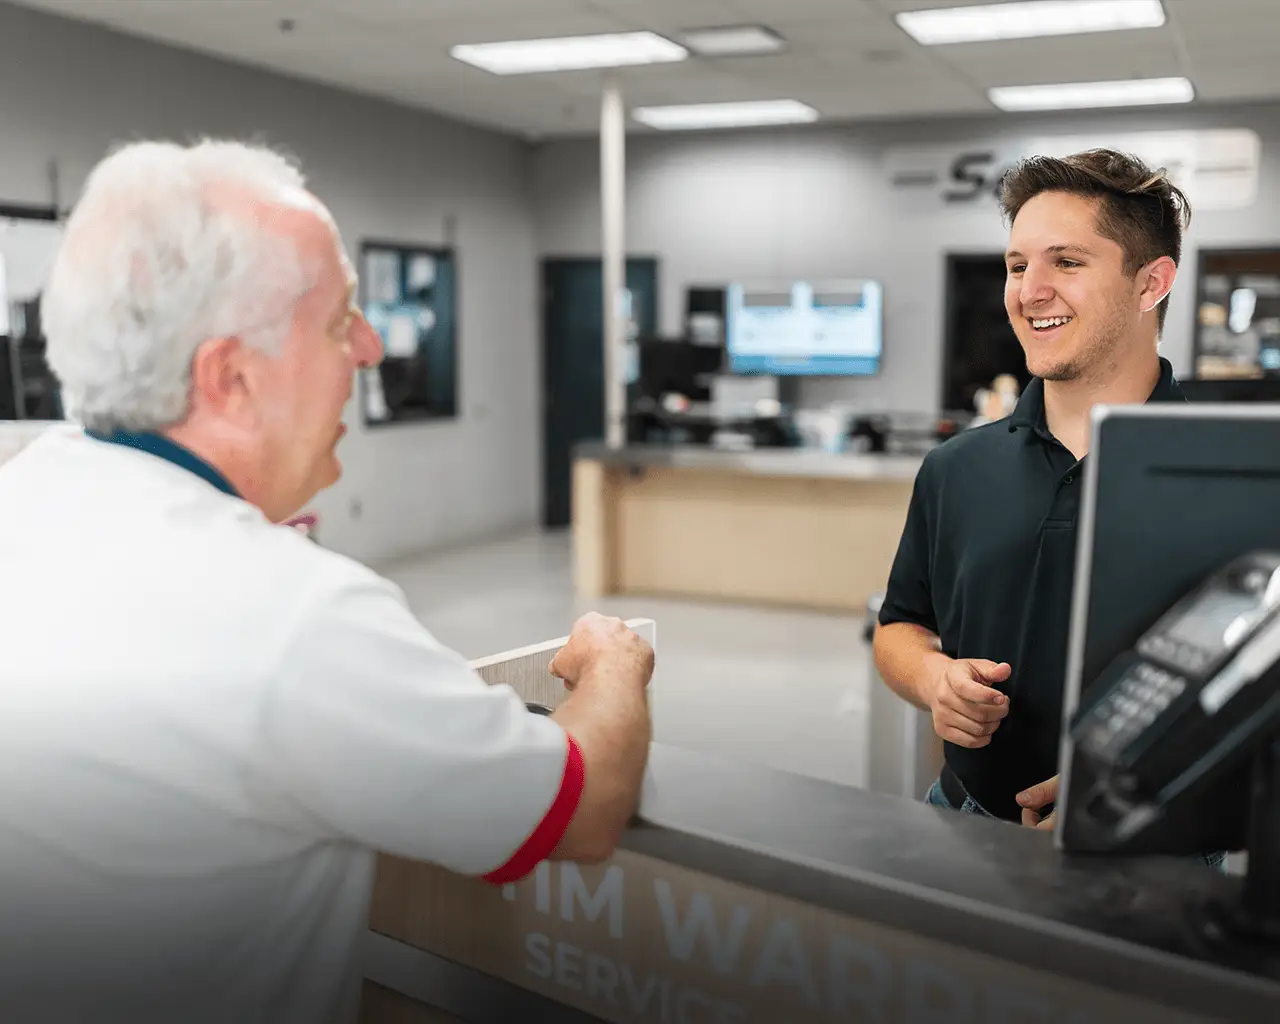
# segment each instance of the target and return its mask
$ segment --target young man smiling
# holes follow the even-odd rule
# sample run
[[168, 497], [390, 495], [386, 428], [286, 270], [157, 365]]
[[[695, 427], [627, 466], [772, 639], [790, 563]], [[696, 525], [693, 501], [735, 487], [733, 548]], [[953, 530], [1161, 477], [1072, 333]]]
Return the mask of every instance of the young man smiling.
[[1158, 355], [1158, 341], [1181, 254], [1182, 231], [1191, 211], [1185, 197], [1163, 174], [1124, 154], [1098, 149], [1062, 159], [1036, 156], [1006, 174], [999, 199], [1010, 228], [1005, 305], [1033, 378], [1010, 418], [966, 432], [928, 455], [920, 471], [881, 613], [875, 643], [876, 664], [887, 684], [903, 698], [929, 711], [945, 749], [945, 768], [927, 797], [931, 803], [1043, 828], [1052, 826], [1081, 470], [1090, 439], [1090, 412], [1094, 405], [1183, 400], [1168, 361]]

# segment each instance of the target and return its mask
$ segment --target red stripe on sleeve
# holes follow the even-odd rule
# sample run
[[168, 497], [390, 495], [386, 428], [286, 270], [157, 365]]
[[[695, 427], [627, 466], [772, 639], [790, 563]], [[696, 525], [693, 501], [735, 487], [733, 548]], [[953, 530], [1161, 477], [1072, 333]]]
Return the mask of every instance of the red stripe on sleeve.
[[493, 884], [506, 884], [518, 881], [530, 873], [553, 852], [563, 836], [579, 804], [585, 783], [585, 767], [580, 749], [572, 737], [567, 735], [568, 749], [564, 772], [558, 793], [547, 813], [525, 842], [504, 865], [484, 876], [484, 880]]

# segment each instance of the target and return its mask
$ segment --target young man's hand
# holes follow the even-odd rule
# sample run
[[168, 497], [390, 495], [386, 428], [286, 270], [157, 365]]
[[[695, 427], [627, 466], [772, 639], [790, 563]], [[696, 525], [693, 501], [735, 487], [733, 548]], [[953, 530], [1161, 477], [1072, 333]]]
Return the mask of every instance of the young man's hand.
[[968, 748], [982, 748], [990, 743], [991, 737], [1009, 711], [1008, 696], [988, 684], [1004, 682], [1010, 678], [1011, 668], [1007, 663], [998, 664], [984, 659], [949, 660], [933, 684], [929, 704], [936, 734], [943, 740]]
[[1018, 794], [1017, 801], [1022, 809], [1021, 813], [1023, 826], [1049, 831], [1055, 827], [1056, 809], [1042, 818], [1041, 810], [1048, 805], [1056, 803], [1059, 787], [1060, 775], [1056, 775], [1050, 779]]

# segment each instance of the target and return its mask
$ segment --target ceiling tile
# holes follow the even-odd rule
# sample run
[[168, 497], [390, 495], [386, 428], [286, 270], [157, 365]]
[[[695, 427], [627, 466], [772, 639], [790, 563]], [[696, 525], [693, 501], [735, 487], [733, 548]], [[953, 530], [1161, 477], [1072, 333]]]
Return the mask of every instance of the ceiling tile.
[[363, 22], [366, 27], [375, 28], [385, 40], [389, 32], [395, 32], [399, 40], [443, 51], [458, 43], [473, 43], [622, 32], [633, 30], [612, 16], [590, 11], [579, 11], [564, 14], [556, 20], [554, 30], [549, 30], [547, 19], [527, 13], [492, 19], [467, 18], [442, 20], [435, 23], [409, 26], [396, 30]]
[[776, 0], [734, 0], [733, 5], [745, 19], [766, 19], [784, 16], [793, 19], [812, 18], [818, 20], [833, 20], [837, 18], [846, 18], [850, 20], [884, 20], [885, 13], [876, 0], [787, 0], [783, 3]]
[[884, 93], [873, 93], [844, 90], [829, 95], [817, 94], [809, 100], [829, 117], [854, 120], [892, 119], [917, 117], [924, 118], [960, 114], [991, 113], [994, 109], [984, 96], [966, 90], [940, 89], [936, 90], [918, 90], [911, 93], [896, 90]]
[[945, 61], [973, 82], [982, 85], [1023, 84], [1113, 80], [1182, 75], [1186, 72], [1173, 37], [1144, 34], [1144, 39], [1121, 39], [1118, 34], [1092, 35], [1060, 40], [1053, 47], [1036, 44], [998, 42], [946, 47]]
[[[598, 125], [601, 72], [507, 77], [490, 75], [449, 58], [447, 49], [455, 43], [640, 29], [675, 35], [679, 29], [741, 23], [765, 23], [787, 39], [787, 50], [769, 57], [694, 59], [678, 64], [624, 69], [618, 73], [628, 104], [755, 99], [788, 95], [812, 104], [830, 118], [928, 117], [990, 109], [984, 90], [991, 85], [1188, 74], [1202, 100], [1280, 99], [1280, 78], [1273, 54], [1280, 32], [1280, 0], [1164, 0], [1170, 23], [1162, 29], [947, 47], [921, 47], [893, 22], [894, 12], [969, 4], [968, 0], [9, 0], [27, 7], [101, 23], [138, 36], [431, 109], [447, 115], [521, 134], [596, 132]], [[283, 17], [296, 21], [292, 33], [278, 31]]]
[[1242, 17], [1274, 15], [1274, 4], [1269, 0], [1161, 0], [1170, 20], [1182, 26], [1199, 22], [1233, 20]]
[[1000, 3], [1010, 0], [874, 0], [885, 13], [893, 14], [910, 11], [929, 9], [969, 6], [981, 3], [993, 2]]
[[1198, 99], [1212, 102], [1272, 100], [1278, 99], [1274, 71], [1246, 68], [1235, 69], [1223, 68], [1197, 74], [1194, 81]]
[[682, 3], [677, 0], [582, 0], [585, 6], [616, 19], [619, 23], [635, 29], [645, 28], [655, 31], [672, 34], [686, 28], [711, 27], [740, 23], [745, 20], [741, 17], [732, 0], [688, 0]]
[[476, 19], [499, 20], [512, 17], [528, 17], [533, 7], [545, 19], [556, 18], [583, 11], [588, 5], [582, 0], [518, 0], [354, 0], [301, 0], [303, 6], [319, 12], [336, 13], [351, 18], [387, 27], [400, 28], [415, 24], [428, 25], [443, 21]]

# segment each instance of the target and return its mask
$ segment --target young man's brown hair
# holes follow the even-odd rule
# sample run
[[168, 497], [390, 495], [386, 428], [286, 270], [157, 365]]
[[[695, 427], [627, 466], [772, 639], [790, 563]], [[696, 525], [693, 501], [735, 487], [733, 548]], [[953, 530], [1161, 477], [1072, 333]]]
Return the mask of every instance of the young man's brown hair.
[[[999, 195], [1001, 208], [1010, 225], [1026, 202], [1044, 192], [1061, 192], [1098, 200], [1097, 232], [1117, 243], [1123, 251], [1125, 273], [1132, 275], [1149, 262], [1168, 255], [1176, 265], [1180, 262], [1183, 230], [1190, 220], [1191, 210], [1185, 194], [1170, 182], [1163, 169], [1152, 169], [1134, 156], [1104, 149], [1094, 149], [1063, 158], [1037, 156], [1020, 161], [1003, 176]], [[1158, 326], [1162, 332], [1169, 304], [1163, 301], [1158, 311]]]

